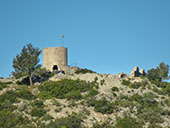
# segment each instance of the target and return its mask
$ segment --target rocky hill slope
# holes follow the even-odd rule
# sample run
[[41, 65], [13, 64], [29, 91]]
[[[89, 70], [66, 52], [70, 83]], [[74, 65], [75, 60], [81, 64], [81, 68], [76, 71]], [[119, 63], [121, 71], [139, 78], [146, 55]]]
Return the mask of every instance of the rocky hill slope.
[[[47, 81], [39, 83], [36, 83], [32, 86], [17, 84], [18, 82], [14, 78], [4, 79], [0, 79], [0, 128], [9, 128], [13, 127], [22, 128], [170, 128], [170, 87], [169, 83], [163, 82], [161, 87], [150, 81], [144, 76], [138, 76], [138, 77], [121, 73], [120, 75], [90, 73], [80, 74], [82, 73], [77, 74], [56, 74]], [[167, 87], [162, 88], [163, 85]]]

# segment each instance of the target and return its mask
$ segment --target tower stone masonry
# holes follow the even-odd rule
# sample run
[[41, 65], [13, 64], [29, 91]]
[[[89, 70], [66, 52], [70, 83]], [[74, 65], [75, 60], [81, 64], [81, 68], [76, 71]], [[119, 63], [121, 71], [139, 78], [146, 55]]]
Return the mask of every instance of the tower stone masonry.
[[43, 67], [47, 69], [48, 70], [53, 71], [53, 69], [57, 67], [58, 70], [64, 70], [65, 68], [66, 66], [67, 68], [68, 63], [67, 52], [67, 48], [63, 47], [51, 47], [47, 48], [44, 48], [43, 51]]

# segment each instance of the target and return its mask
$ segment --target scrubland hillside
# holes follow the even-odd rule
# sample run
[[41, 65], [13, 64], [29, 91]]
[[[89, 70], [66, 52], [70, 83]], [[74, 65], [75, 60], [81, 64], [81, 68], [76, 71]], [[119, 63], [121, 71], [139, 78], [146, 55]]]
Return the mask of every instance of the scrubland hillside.
[[143, 76], [135, 77], [127, 75], [121, 78], [117, 75], [107, 74], [98, 74], [93, 72], [87, 73], [82, 71], [72, 74], [57, 74], [51, 77], [47, 80], [43, 82], [38, 82], [31, 86], [22, 84], [13, 78], [4, 79], [0, 79], [0, 128], [170, 128], [170, 83], [163, 81], [155, 81], [158, 79], [149, 79], [150, 77]]

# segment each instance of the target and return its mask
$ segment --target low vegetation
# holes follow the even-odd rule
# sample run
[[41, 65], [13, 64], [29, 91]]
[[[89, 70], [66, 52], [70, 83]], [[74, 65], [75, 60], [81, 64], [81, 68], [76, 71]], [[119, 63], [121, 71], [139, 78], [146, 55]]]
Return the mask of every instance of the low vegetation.
[[4, 89], [4, 88], [8, 87], [9, 84], [12, 84], [12, 82], [0, 82], [0, 90]]
[[112, 126], [108, 120], [105, 121], [101, 123], [99, 122], [94, 123], [92, 128], [114, 128], [116, 127]]
[[116, 87], [112, 87], [111, 89], [114, 93], [114, 91], [118, 92], [119, 90], [120, 89]]
[[[170, 67], [162, 62], [159, 66], [148, 71], [145, 76], [134, 78], [129, 77], [129, 78], [116, 79], [115, 83], [108, 84], [111, 79], [107, 75], [93, 74], [94, 76], [92, 82], [84, 81], [79, 79], [75, 80], [69, 79], [64, 79], [56, 81], [44, 81], [31, 86], [23, 85], [12, 82], [0, 82], [0, 128], [144, 128], [142, 127], [151, 128], [169, 128], [170, 104], [170, 83], [165, 80], [169, 78], [168, 73]], [[93, 71], [86, 69], [77, 69], [76, 74], [93, 73]], [[47, 73], [48, 77], [52, 74]], [[45, 70], [40, 70], [46, 72]]]
[[0, 96], [0, 118], [1, 116], [0, 121], [0, 127], [3, 128], [9, 128], [19, 126], [17, 127], [22, 127], [31, 126], [31, 125], [30, 121], [26, 118], [23, 118], [22, 115], [14, 114], [16, 113], [12, 112], [18, 108], [15, 106], [14, 107], [14, 103], [18, 103], [19, 102], [17, 98], [18, 98], [18, 93], [17, 93], [14, 91], [7, 91], [7, 92], [1, 95]]
[[122, 85], [128, 86], [129, 88], [138, 89], [141, 87], [147, 87], [145, 86], [149, 83], [145, 80], [144, 80], [141, 82], [133, 82], [133, 83], [129, 81], [131, 80], [123, 80], [122, 83]]
[[80, 68], [81, 69], [77, 69], [75, 73], [76, 74], [80, 74], [93, 73], [97, 73], [93, 71], [88, 69], [84, 69]]
[[28, 127], [33, 128], [33, 127], [30, 121], [26, 118], [24, 118], [20, 115], [14, 114], [11, 110], [7, 109], [2, 109], [4, 110], [0, 110], [0, 118], [1, 116], [0, 121], [0, 127], [3, 128], [9, 128], [22, 127], [26, 127], [24, 128]]
[[48, 128], [84, 128], [82, 124], [83, 120], [82, 121], [82, 116], [78, 114], [72, 113], [74, 114], [72, 114], [67, 117], [62, 118], [58, 119], [56, 119], [56, 120], [51, 122], [46, 126], [43, 127]]
[[124, 116], [126, 117], [120, 118], [118, 119], [116, 124], [116, 128], [142, 128], [142, 126], [139, 122], [138, 123], [136, 119], [129, 116]]
[[103, 114], [110, 114], [114, 112], [114, 104], [110, 102], [105, 99], [95, 100], [96, 99], [91, 99], [88, 101], [88, 105], [94, 107], [94, 110], [97, 112], [99, 112]]
[[46, 82], [39, 86], [40, 94], [38, 94], [39, 98], [42, 98], [47, 99], [53, 97], [61, 99], [74, 100], [81, 100], [83, 97], [82, 93], [89, 91], [88, 96], [94, 96], [98, 94], [98, 92], [94, 89], [92, 88], [99, 86], [96, 83], [92, 82], [88, 82], [80, 80], [76, 80], [64, 79], [59, 81], [53, 82]]
[[36, 95], [35, 97], [26, 87], [20, 87], [18, 90], [17, 95], [18, 97], [26, 100], [32, 100], [36, 99]]
[[31, 115], [35, 117], [43, 117], [41, 116], [45, 115], [46, 112], [43, 108], [39, 107], [33, 107], [32, 112], [31, 110]]

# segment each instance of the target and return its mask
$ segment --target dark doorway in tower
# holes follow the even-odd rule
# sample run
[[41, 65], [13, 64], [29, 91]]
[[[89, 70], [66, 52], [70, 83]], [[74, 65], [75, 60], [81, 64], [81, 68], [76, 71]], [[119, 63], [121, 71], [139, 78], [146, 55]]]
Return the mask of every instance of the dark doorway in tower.
[[58, 66], [56, 65], [54, 65], [52, 70], [54, 71], [58, 71]]

